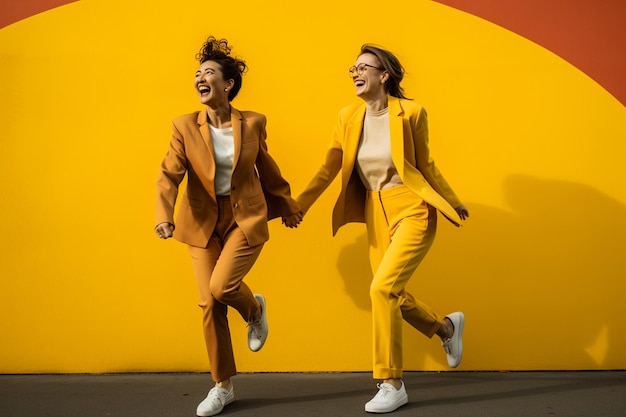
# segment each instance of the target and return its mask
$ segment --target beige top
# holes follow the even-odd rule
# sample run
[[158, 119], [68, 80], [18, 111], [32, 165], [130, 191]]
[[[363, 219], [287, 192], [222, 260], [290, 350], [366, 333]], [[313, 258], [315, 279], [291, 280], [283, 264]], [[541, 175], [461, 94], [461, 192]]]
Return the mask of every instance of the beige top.
[[382, 110], [377, 112], [366, 111], [363, 128], [357, 154], [357, 161], [356, 165], [358, 173], [366, 189], [370, 191], [377, 191], [402, 185], [402, 181], [392, 160], [391, 151], [391, 144], [388, 107]]

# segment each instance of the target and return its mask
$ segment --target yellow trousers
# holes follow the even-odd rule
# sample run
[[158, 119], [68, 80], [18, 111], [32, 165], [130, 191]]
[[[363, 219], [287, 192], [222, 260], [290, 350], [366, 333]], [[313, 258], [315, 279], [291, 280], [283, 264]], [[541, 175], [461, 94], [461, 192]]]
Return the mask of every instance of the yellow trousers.
[[430, 307], [416, 299], [404, 289], [432, 245], [435, 236], [437, 220], [436, 210], [411, 191], [405, 185], [379, 191], [368, 192], [366, 200], [366, 221], [368, 234], [370, 262], [373, 274], [370, 290], [373, 320], [373, 375], [375, 379], [401, 378], [403, 370], [402, 339], [402, 323], [403, 319], [430, 339], [442, 325], [442, 320]]

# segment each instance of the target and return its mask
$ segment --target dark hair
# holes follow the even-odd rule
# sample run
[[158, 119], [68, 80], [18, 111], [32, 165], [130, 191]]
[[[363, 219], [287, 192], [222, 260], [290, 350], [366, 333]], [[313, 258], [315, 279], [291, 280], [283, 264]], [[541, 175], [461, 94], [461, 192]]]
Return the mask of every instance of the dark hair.
[[228, 98], [230, 102], [235, 98], [242, 86], [242, 74], [246, 72], [248, 67], [242, 59], [229, 56], [232, 48], [228, 44], [227, 39], [218, 39], [213, 36], [209, 36], [195, 57], [201, 64], [207, 61], [213, 61], [219, 64], [221, 67], [224, 80], [234, 79], [234, 84], [229, 93]]
[[397, 98], [408, 99], [404, 94], [404, 90], [400, 85], [405, 73], [404, 69], [394, 54], [386, 50], [371, 44], [364, 44], [361, 48], [360, 54], [369, 53], [376, 56], [385, 70], [389, 73], [389, 78], [385, 84], [385, 90], [390, 95]]

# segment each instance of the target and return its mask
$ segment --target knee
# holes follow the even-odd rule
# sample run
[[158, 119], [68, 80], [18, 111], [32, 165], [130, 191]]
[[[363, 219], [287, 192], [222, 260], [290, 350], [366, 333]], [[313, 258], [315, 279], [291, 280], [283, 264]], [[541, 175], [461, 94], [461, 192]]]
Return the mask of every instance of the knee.
[[230, 290], [222, 285], [214, 284], [213, 283], [210, 287], [210, 292], [214, 300], [215, 300], [221, 303], [225, 303], [228, 298], [228, 297], [231, 292]]
[[211, 309], [212, 309], [214, 302], [213, 298], [210, 296], [206, 297], [201, 295], [198, 301], [198, 305], [203, 311], [207, 311]]
[[369, 293], [370, 291], [370, 299], [374, 300], [377, 299], [388, 299], [390, 296], [390, 292], [388, 287], [380, 284], [379, 282], [378, 284], [375, 280], [371, 282]]
[[225, 293], [223, 288], [218, 288], [220, 287], [213, 288], [212, 286], [211, 290], [211, 294], [214, 299], [219, 302], [222, 302], [224, 298], [224, 295]]

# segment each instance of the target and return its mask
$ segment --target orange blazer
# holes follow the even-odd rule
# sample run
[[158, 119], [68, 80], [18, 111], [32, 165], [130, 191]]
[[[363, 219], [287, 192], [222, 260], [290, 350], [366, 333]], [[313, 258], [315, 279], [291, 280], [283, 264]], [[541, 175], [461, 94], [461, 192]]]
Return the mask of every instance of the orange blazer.
[[[206, 247], [217, 223], [218, 209], [214, 186], [215, 172], [214, 154], [207, 112], [203, 111], [180, 116], [173, 121], [173, 131], [169, 149], [161, 165], [157, 181], [156, 224], [167, 222], [175, 224], [174, 238], [191, 246]], [[291, 197], [289, 184], [282, 176], [278, 166], [268, 152], [266, 141], [266, 116], [250, 111], [242, 111], [232, 108], [231, 115], [234, 144], [234, 161], [232, 173], [230, 198], [235, 220], [244, 233], [251, 247], [266, 242], [269, 238], [267, 220], [281, 216], [286, 216], [299, 212], [299, 205]], [[176, 221], [174, 223], [174, 207], [177, 200], [179, 185], [187, 174], [187, 186], [177, 208]]]
[[[462, 221], [454, 209], [462, 204], [437, 168], [429, 153], [427, 115], [423, 107], [415, 102], [388, 96], [392, 160], [404, 184], [430, 205], [434, 207], [458, 227]], [[341, 190], [333, 211], [332, 224], [334, 236], [341, 226], [349, 222], [365, 222], [365, 195], [366, 191], [355, 169], [356, 158], [362, 131], [366, 108], [365, 102], [345, 107], [340, 111], [339, 120], [334, 130], [333, 136], [323, 164], [297, 200], [305, 213], [341, 171]]]

